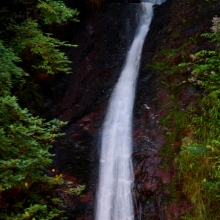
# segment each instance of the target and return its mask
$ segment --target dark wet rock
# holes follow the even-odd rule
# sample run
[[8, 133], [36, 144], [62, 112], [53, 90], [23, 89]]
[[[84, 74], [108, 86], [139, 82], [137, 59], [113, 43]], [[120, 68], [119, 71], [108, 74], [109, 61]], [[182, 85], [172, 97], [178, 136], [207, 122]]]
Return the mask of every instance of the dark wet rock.
[[121, 71], [127, 50], [134, 35], [136, 27], [136, 13], [138, 9], [136, 4], [128, 5], [117, 4], [106, 6], [94, 14], [90, 15], [89, 19], [83, 22], [77, 31], [75, 29], [72, 41], [80, 46], [79, 47], [68, 51], [69, 56], [73, 62], [72, 66], [74, 71], [71, 75], [65, 76], [55, 81], [52, 85], [49, 92], [51, 94], [47, 99], [45, 106], [48, 109], [47, 116], [49, 118], [57, 117], [62, 120], [70, 122], [65, 129], [66, 135], [58, 140], [54, 145], [52, 152], [56, 154], [53, 164], [58, 173], [62, 173], [66, 175], [70, 175], [77, 179], [79, 184], [85, 184], [87, 187], [85, 191], [86, 199], [83, 200], [72, 198], [72, 203], [68, 205], [67, 212], [71, 219], [94, 219], [95, 194], [97, 185], [98, 175], [98, 157], [99, 153], [101, 128], [109, 98], [114, 85], [118, 78]]
[[[104, 4], [101, 9], [92, 10], [87, 8], [82, 12], [83, 18], [79, 24], [75, 24], [67, 29], [64, 37], [79, 45], [76, 49], [69, 49], [67, 53], [72, 61], [73, 74], [60, 77], [53, 82], [50, 87], [46, 89], [47, 97], [45, 104], [47, 111], [45, 115], [48, 119], [56, 117], [69, 123], [63, 131], [67, 133], [54, 144], [52, 152], [56, 154], [53, 165], [56, 169], [57, 174], [61, 173], [65, 175], [67, 179], [71, 178], [79, 184], [86, 184], [85, 197], [81, 198], [71, 197], [68, 204], [67, 213], [71, 220], [94, 220], [95, 195], [97, 187], [98, 173], [98, 163], [101, 129], [110, 95], [121, 71], [127, 51], [135, 33], [136, 25], [136, 13], [138, 9], [138, 4], [129, 4], [116, 2], [111, 4]], [[137, 85], [136, 97], [134, 109], [134, 128], [133, 132], [134, 146], [133, 161], [135, 178], [134, 187], [135, 209], [136, 219], [154, 220], [168, 220], [168, 215], [176, 219], [190, 209], [189, 203], [183, 200], [176, 204], [170, 204], [165, 211], [165, 199], [171, 192], [163, 187], [171, 182], [175, 171], [173, 166], [166, 168], [161, 166], [162, 158], [159, 153], [166, 141], [165, 134], [167, 127], [160, 127], [160, 121], [172, 106], [167, 88], [158, 80], [158, 76], [145, 65], [150, 62], [153, 55], [158, 51], [167, 47], [176, 48], [180, 47], [183, 39], [209, 30], [211, 23], [211, 19], [214, 15], [216, 9], [211, 4], [205, 8], [196, 3], [187, 8], [187, 0], [176, 1], [168, 0], [160, 6], [155, 6], [155, 14], [147, 37], [144, 45], [139, 77]], [[185, 109], [193, 103], [195, 92], [192, 88], [186, 85], [179, 94], [179, 108]], [[198, 50], [212, 46], [205, 41], [200, 39], [193, 49]], [[82, 11], [86, 2], [68, 0], [68, 4], [79, 7]], [[174, 55], [172, 63], [177, 65], [183, 52], [179, 51]], [[179, 76], [172, 78], [172, 82], [179, 83]], [[181, 33], [183, 38], [174, 37], [173, 33]], [[178, 147], [181, 143], [177, 142], [173, 144]]]
[[[167, 213], [168, 213], [170, 214], [166, 216], [165, 219], [166, 220], [178, 220], [180, 216], [181, 215], [189, 211], [190, 209], [190, 203], [186, 201], [182, 200], [184, 201], [179, 201], [181, 202], [174, 204], [176, 203], [173, 203], [167, 207]], [[170, 216], [172, 217], [169, 217], [169, 216]]]
[[[179, 219], [179, 217], [190, 209], [190, 204], [183, 200], [177, 203], [170, 204], [166, 210], [164, 208], [166, 199], [170, 192], [164, 189], [164, 185], [170, 184], [175, 173], [175, 169], [172, 164], [166, 169], [160, 166], [163, 159], [160, 155], [160, 150], [166, 141], [165, 134], [168, 128], [160, 126], [160, 121], [172, 107], [169, 97], [168, 87], [169, 83], [165, 86], [158, 81], [158, 76], [153, 73], [145, 66], [150, 61], [153, 54], [167, 48], [167, 56], [170, 49], [178, 49], [191, 37], [209, 31], [211, 25], [210, 22], [214, 14], [214, 7], [209, 4], [208, 7], [202, 7], [198, 10], [196, 1], [192, 2], [187, 8], [187, 1], [168, 1], [162, 6], [157, 6], [155, 12], [155, 16], [153, 21], [143, 49], [142, 63], [137, 87], [136, 104], [134, 110], [134, 147], [135, 189], [137, 208], [143, 219]], [[195, 90], [187, 83], [177, 95], [179, 98], [179, 108], [184, 111], [190, 106], [195, 106], [194, 102], [196, 94]], [[204, 41], [198, 40], [193, 49], [198, 51], [202, 48], [210, 48], [211, 46]], [[184, 51], [179, 51], [173, 56], [173, 60], [170, 64], [178, 64]], [[178, 83], [182, 80], [180, 74], [170, 79], [172, 83]], [[182, 142], [175, 142], [174, 147], [178, 148]], [[176, 38], [172, 36], [175, 33], [179, 33], [181, 37]], [[137, 219], [141, 216], [137, 214]], [[186, 80], [188, 76], [184, 76]], [[174, 124], [171, 120], [170, 124]], [[171, 129], [175, 129], [174, 125]]]

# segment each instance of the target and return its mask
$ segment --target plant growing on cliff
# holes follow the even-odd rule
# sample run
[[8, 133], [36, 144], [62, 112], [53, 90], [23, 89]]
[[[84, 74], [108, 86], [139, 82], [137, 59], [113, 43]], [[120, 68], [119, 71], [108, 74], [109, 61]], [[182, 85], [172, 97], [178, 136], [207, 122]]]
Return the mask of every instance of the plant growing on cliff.
[[180, 180], [182, 184], [182, 188], [185, 195], [192, 202], [192, 209], [189, 213], [182, 217], [182, 219], [196, 219], [201, 220], [218, 219], [220, 218], [219, 214], [220, 208], [219, 202], [220, 194], [220, 136], [219, 138], [220, 126], [219, 122], [220, 114], [220, 104], [219, 100], [220, 90], [220, 52], [219, 48], [220, 44], [220, 19], [216, 17], [213, 20], [212, 33], [202, 34], [216, 44], [216, 49], [211, 51], [203, 50], [192, 56], [193, 62], [182, 64], [179, 66], [189, 66], [193, 69], [192, 74], [189, 80], [191, 82], [201, 89], [202, 93], [199, 97], [198, 102], [198, 107], [194, 112], [192, 119], [191, 127], [193, 131], [193, 138], [188, 138], [187, 144], [183, 142], [181, 151], [178, 157], [178, 164]]
[[[37, 116], [34, 107], [30, 105], [29, 100], [36, 102], [40, 94], [31, 95], [37, 91], [32, 91], [39, 86], [35, 81], [39, 74], [52, 74], [60, 72], [69, 73], [70, 71], [68, 58], [59, 48], [66, 46], [75, 46], [51, 37], [53, 35], [44, 32], [49, 29], [45, 24], [59, 23], [64, 22], [68, 19], [76, 20], [77, 11], [66, 7], [62, 1], [44, 0], [34, 1], [30, 0], [4, 1], [2, 4], [5, 6], [0, 10], [1, 29], [0, 36], [0, 114], [0, 173], [1, 177], [0, 184], [0, 219], [9, 220], [18, 220], [29, 219], [36, 220], [60, 218], [58, 219], [65, 219], [62, 209], [63, 208], [62, 195], [60, 198], [53, 198], [53, 194], [58, 191], [59, 195], [70, 194], [78, 194], [83, 190], [82, 186], [78, 187], [74, 187], [72, 183], [65, 184], [63, 178], [62, 174], [56, 175], [49, 171], [50, 175], [46, 175], [46, 170], [51, 164], [53, 155], [49, 151], [55, 139], [64, 134], [60, 131], [66, 123], [56, 119], [48, 121]], [[24, 94], [23, 90], [28, 84], [29, 88], [28, 94]]]

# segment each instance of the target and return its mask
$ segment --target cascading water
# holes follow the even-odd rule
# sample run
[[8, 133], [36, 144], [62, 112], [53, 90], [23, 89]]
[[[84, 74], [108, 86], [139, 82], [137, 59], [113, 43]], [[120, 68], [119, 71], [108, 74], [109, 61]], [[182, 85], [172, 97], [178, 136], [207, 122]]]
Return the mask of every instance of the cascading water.
[[132, 196], [133, 172], [131, 157], [132, 151], [132, 116], [136, 81], [139, 69], [139, 66], [143, 44], [149, 28], [153, 15], [153, 5], [162, 3], [166, 0], [149, 0], [147, 1], [142, 1], [141, 5], [139, 25], [137, 29], [136, 34], [127, 55], [126, 61], [120, 77], [113, 91], [109, 104], [106, 117], [104, 123], [102, 134], [99, 182], [99, 187], [97, 197], [96, 220], [134, 220], [134, 214]]

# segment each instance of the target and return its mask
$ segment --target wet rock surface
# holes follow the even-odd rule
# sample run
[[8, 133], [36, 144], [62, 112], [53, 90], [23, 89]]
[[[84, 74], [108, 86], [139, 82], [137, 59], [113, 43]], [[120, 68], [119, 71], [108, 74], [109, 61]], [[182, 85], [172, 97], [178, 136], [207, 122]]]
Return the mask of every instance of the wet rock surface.
[[[166, 164], [166, 168], [161, 165], [163, 161], [160, 151], [166, 142], [166, 136], [167, 128], [160, 125], [161, 120], [172, 107], [169, 96], [169, 83], [176, 83], [180, 82], [182, 76], [178, 75], [170, 77], [170, 81], [166, 82], [166, 85], [161, 84], [159, 80], [165, 72], [160, 74], [160, 77], [150, 71], [146, 65], [151, 59], [154, 54], [162, 50], [167, 51], [167, 57], [172, 49], [179, 49], [173, 56], [171, 65], [180, 63], [180, 58], [184, 53], [184, 49], [183, 45], [187, 44], [194, 52], [212, 46], [204, 39], [200, 39], [193, 44], [190, 42], [194, 36], [198, 36], [202, 33], [210, 31], [211, 22], [212, 18], [215, 14], [215, 5], [209, 4], [198, 9], [197, 1], [186, 2], [188, 1], [168, 1], [161, 7], [157, 7], [155, 11], [155, 16], [148, 34], [143, 51], [142, 61], [137, 88], [136, 102], [134, 110], [134, 163], [135, 177], [134, 192], [136, 200], [137, 218], [149, 220], [152, 219], [165, 220], [178, 219], [183, 214], [190, 210], [190, 206], [189, 202], [184, 200], [168, 204], [167, 206], [166, 198], [171, 192], [163, 187], [172, 182], [172, 179], [175, 173], [175, 168], [173, 164]], [[179, 108], [184, 111], [187, 106], [194, 106], [196, 91], [187, 83], [180, 92], [176, 92]], [[181, 143], [176, 143], [169, 147], [179, 148]], [[171, 120], [171, 129], [176, 130], [175, 126]], [[184, 76], [186, 80], [189, 76]], [[183, 47], [182, 52], [179, 48]], [[178, 36], [172, 36], [178, 33]]]
[[[66, 51], [72, 61], [73, 72], [71, 75], [63, 76], [54, 81], [51, 87], [46, 89], [48, 96], [45, 103], [46, 112], [45, 117], [50, 118], [58, 117], [60, 119], [69, 122], [64, 131], [66, 135], [58, 140], [54, 145], [52, 152], [56, 154], [53, 165], [56, 169], [57, 174], [61, 173], [68, 179], [74, 179], [77, 184], [86, 184], [85, 197], [69, 197], [67, 212], [70, 219], [85, 220], [94, 220], [95, 196], [98, 178], [98, 164], [101, 129], [110, 95], [122, 69], [126, 54], [135, 32], [138, 4], [114, 3], [106, 4], [101, 8], [89, 13], [80, 23], [73, 26], [71, 30], [67, 30], [66, 38], [70, 39], [75, 44], [79, 44], [78, 48]], [[184, 7], [187, 1], [178, 1], [168, 0], [164, 4], [155, 7], [155, 14], [144, 46], [136, 94], [136, 99], [134, 109], [134, 128], [133, 132], [134, 146], [133, 160], [135, 180], [134, 185], [135, 215], [136, 219], [149, 220], [159, 220], [178, 219], [180, 215], [189, 210], [189, 204], [184, 200], [178, 204], [170, 204], [165, 212], [164, 204], [169, 191], [165, 190], [163, 186], [170, 183], [175, 172], [175, 168], [171, 166], [165, 169], [161, 165], [162, 158], [158, 152], [166, 142], [165, 133], [167, 129], [160, 127], [160, 121], [164, 116], [171, 106], [167, 89], [160, 82], [157, 75], [148, 68], [146, 64], [150, 61], [156, 51], [169, 46], [174, 48], [180, 46], [182, 42], [179, 38], [173, 38], [172, 34], [183, 30], [182, 22], [185, 17], [192, 16], [190, 24], [185, 25], [186, 37], [193, 36], [197, 33], [201, 33], [208, 30], [211, 24], [210, 20], [214, 14], [213, 6], [198, 9], [196, 4], [191, 8]], [[189, 105], [193, 102], [194, 92], [191, 88], [186, 86], [180, 93], [179, 97], [183, 106]], [[196, 46], [198, 50], [204, 46], [204, 42], [200, 41]], [[180, 54], [176, 54], [174, 61], [178, 63]], [[204, 23], [201, 17], [206, 18]]]
[[94, 219], [95, 195], [98, 177], [98, 160], [99, 154], [101, 129], [104, 118], [107, 105], [113, 88], [121, 72], [127, 51], [135, 33], [136, 27], [136, 17], [138, 9], [138, 4], [121, 4], [115, 3], [105, 7], [93, 14], [82, 24], [76, 27], [79, 29], [72, 31], [74, 44], [79, 44], [78, 48], [68, 51], [68, 55], [73, 62], [72, 66], [74, 71], [73, 74], [63, 77], [54, 82], [50, 90], [50, 98], [46, 99], [45, 107], [48, 108], [47, 117], [57, 117], [62, 120], [70, 122], [65, 129], [66, 135], [58, 140], [54, 146], [53, 151], [56, 155], [54, 162], [54, 166], [58, 173], [62, 173], [67, 176], [72, 176], [77, 179], [78, 184], [86, 184], [85, 199], [80, 199], [72, 198], [68, 208], [68, 214], [71, 219]]

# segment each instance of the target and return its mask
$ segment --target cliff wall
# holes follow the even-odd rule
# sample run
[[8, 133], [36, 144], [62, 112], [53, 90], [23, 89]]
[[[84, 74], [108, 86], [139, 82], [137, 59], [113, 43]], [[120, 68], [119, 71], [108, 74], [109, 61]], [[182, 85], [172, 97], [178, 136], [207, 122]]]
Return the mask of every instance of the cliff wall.
[[[138, 7], [138, 3], [129, 3], [125, 1], [107, 3], [98, 8], [90, 8], [83, 2], [69, 0], [68, 4], [81, 10], [81, 22], [65, 28], [58, 33], [61, 37], [69, 40], [73, 43], [80, 45], [75, 49], [69, 49], [67, 53], [72, 61], [73, 74], [59, 77], [47, 89], [47, 98], [45, 102], [46, 117], [50, 118], [55, 117], [69, 122], [65, 129], [66, 135], [58, 140], [54, 145], [53, 151], [56, 155], [54, 159], [55, 172], [64, 174], [66, 179], [71, 179], [77, 183], [86, 185], [85, 197], [70, 197], [66, 203], [68, 207], [67, 212], [71, 219], [84, 220], [94, 219], [95, 196], [98, 178], [98, 163], [101, 129], [108, 101], [112, 90], [118, 78], [123, 65], [126, 54], [135, 32]], [[136, 95], [134, 111], [134, 129], [133, 133], [134, 143], [134, 152], [133, 156], [135, 176], [134, 193], [136, 219], [176, 219], [190, 208], [187, 201], [183, 201], [176, 205], [167, 205], [166, 199], [170, 193], [164, 186], [169, 184], [172, 180], [175, 170], [172, 164], [165, 168], [160, 163], [164, 161], [159, 152], [165, 144], [167, 140], [165, 133], [167, 128], [160, 125], [160, 120], [164, 117], [171, 106], [169, 99], [169, 90], [160, 81], [166, 75], [164, 71], [157, 73], [147, 66], [157, 54], [162, 54], [158, 59], [158, 65], [173, 53], [170, 65], [177, 64], [185, 51], [196, 51], [210, 46], [207, 41], [200, 37], [200, 34], [210, 30], [211, 20], [216, 14], [219, 3], [202, 1], [198, 4], [196, 0], [168, 0], [164, 4], [155, 7], [155, 14], [144, 46]], [[178, 97], [183, 105], [189, 105], [193, 100], [195, 93], [190, 87], [185, 87]], [[178, 76], [174, 76], [169, 83], [178, 82]], [[168, 208], [165, 211], [165, 204]]]

